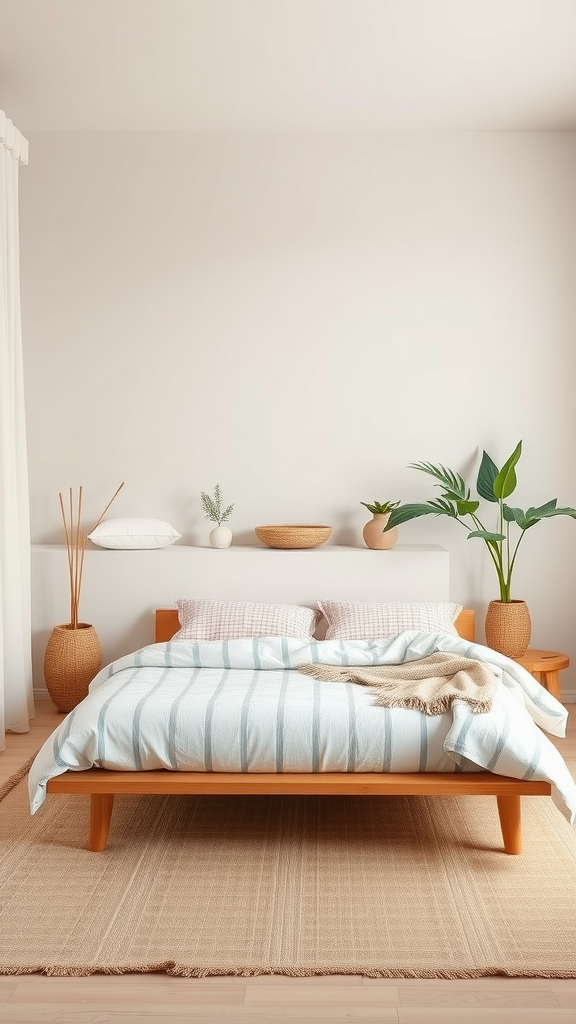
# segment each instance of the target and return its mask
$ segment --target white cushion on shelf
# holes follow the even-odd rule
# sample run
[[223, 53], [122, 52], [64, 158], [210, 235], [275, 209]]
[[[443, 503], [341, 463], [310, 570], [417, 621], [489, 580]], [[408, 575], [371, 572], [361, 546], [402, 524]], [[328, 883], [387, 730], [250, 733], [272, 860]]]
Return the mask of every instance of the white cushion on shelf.
[[156, 519], [141, 517], [123, 517], [105, 520], [101, 523], [88, 535], [88, 539], [98, 546], [111, 549], [149, 549], [165, 547], [180, 539], [181, 535], [167, 522]]

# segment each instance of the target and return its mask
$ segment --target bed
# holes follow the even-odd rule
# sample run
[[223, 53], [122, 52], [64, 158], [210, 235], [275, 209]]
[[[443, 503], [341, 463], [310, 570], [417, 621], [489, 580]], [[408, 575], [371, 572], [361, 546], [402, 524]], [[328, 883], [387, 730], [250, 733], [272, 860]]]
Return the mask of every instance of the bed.
[[[526, 754], [525, 762], [503, 761], [514, 765], [509, 775], [486, 770], [477, 754], [475, 761], [469, 756], [474, 747], [462, 749], [462, 757], [443, 770], [404, 771], [393, 768], [386, 771], [349, 770], [345, 765], [338, 771], [173, 770], [170, 766], [141, 770], [123, 770], [92, 766], [97, 759], [93, 749], [73, 762], [58, 755], [56, 738], [47, 740], [30, 771], [29, 784], [33, 813], [47, 794], [84, 794], [90, 796], [89, 851], [102, 852], [107, 845], [115, 795], [168, 794], [178, 795], [253, 794], [284, 795], [395, 796], [399, 795], [444, 797], [456, 795], [495, 796], [505, 853], [521, 854], [521, 796], [553, 796], [565, 815], [573, 822], [576, 815], [576, 786], [560, 754], [514, 697], [507, 695], [514, 719], [525, 714], [526, 724], [518, 731], [534, 729], [533, 745], [541, 749], [546, 744], [542, 770]], [[547, 730], [560, 736], [566, 720], [566, 710], [542, 689], [524, 670], [474, 642], [474, 612], [465, 608], [455, 621], [458, 638], [446, 637], [447, 651], [466, 640], [466, 651], [474, 657], [489, 657], [512, 674], [513, 689], [523, 688], [555, 723]], [[158, 609], [155, 614], [155, 644], [143, 649], [154, 666], [162, 665], [167, 649], [178, 650], [178, 657], [189, 658], [188, 645], [170, 643], [180, 624], [177, 609]], [[125, 665], [118, 663], [118, 673], [136, 675], [142, 660], [142, 652], [136, 652]], [[53, 736], [70, 737], [72, 711]], [[403, 634], [412, 643], [428, 641], [428, 636]], [[477, 726], [475, 722], [466, 728], [471, 735]], [[55, 758], [52, 768], [46, 769], [48, 761]]]

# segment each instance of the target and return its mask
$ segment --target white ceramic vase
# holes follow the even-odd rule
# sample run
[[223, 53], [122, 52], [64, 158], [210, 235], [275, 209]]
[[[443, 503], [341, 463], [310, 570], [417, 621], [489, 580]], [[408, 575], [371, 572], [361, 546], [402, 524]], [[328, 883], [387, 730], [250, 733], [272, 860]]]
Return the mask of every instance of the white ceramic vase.
[[212, 547], [217, 548], [226, 548], [230, 546], [232, 539], [232, 532], [227, 526], [217, 526], [209, 533], [209, 540]]

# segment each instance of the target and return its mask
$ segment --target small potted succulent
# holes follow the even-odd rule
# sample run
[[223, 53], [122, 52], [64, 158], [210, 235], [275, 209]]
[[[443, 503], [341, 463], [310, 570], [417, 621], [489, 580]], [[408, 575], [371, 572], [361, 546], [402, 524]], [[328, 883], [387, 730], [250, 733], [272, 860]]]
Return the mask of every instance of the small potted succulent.
[[213, 495], [210, 495], [205, 492], [201, 492], [201, 503], [206, 519], [217, 524], [212, 530], [209, 535], [209, 540], [212, 547], [217, 548], [225, 548], [230, 546], [232, 539], [232, 533], [229, 527], [223, 525], [229, 517], [234, 507], [233, 503], [225, 508], [223, 503], [220, 485], [216, 483]]
[[375, 500], [371, 503], [361, 502], [360, 504], [367, 508], [374, 517], [365, 524], [363, 531], [363, 538], [365, 543], [370, 549], [379, 550], [384, 550], [392, 548], [397, 543], [398, 533], [397, 527], [384, 532], [392, 512], [396, 507], [400, 505], [400, 501], [393, 502], [389, 501], [379, 502]]

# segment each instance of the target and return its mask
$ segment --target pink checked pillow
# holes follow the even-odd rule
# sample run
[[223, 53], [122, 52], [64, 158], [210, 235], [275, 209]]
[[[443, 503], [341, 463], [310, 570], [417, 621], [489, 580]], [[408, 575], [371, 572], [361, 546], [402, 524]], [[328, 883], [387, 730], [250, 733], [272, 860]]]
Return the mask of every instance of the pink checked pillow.
[[172, 639], [204, 641], [270, 636], [286, 636], [308, 641], [313, 639], [315, 627], [320, 616], [316, 610], [304, 606], [294, 605], [196, 599], [177, 599], [176, 603], [181, 627]]
[[428, 632], [444, 632], [455, 636], [459, 635], [454, 625], [454, 621], [462, 610], [462, 605], [444, 602], [341, 602], [324, 600], [316, 603], [328, 623], [326, 639], [375, 639], [393, 637], [407, 630], [416, 630]]

